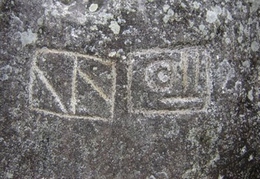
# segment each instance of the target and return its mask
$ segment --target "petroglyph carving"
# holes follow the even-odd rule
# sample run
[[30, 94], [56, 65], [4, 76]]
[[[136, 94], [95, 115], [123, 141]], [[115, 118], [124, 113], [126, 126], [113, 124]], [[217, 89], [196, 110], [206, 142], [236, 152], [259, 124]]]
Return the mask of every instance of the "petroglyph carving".
[[129, 55], [130, 61], [128, 75], [128, 99], [129, 111], [132, 113], [140, 113], [151, 114], [158, 113], [162, 114], [175, 113], [183, 113], [204, 112], [206, 109], [210, 99], [210, 83], [208, 67], [210, 60], [208, 53], [200, 47], [193, 47], [191, 48], [187, 48], [176, 50], [158, 49], [136, 52]]
[[116, 79], [116, 75], [115, 64], [112, 62], [106, 62], [98, 58], [81, 54], [54, 50], [43, 49], [37, 51], [33, 57], [30, 75], [29, 98], [30, 105], [33, 110], [44, 113], [69, 118], [79, 118], [95, 120], [109, 120], [113, 118], [114, 108], [114, 102]]
[[172, 78], [173, 80], [172, 74], [173, 74], [171, 69], [172, 67], [169, 61], [164, 61], [158, 62], [158, 61], [156, 62], [150, 63], [146, 69], [145, 74], [145, 79], [150, 89], [154, 91], [160, 92], [164, 92], [169, 91], [172, 85]]

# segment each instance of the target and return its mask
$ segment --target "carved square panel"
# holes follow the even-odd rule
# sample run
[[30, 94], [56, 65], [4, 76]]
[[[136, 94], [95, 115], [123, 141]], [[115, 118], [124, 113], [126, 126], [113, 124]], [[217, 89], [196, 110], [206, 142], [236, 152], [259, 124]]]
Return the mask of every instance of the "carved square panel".
[[181, 113], [200, 112], [205, 111], [210, 99], [210, 88], [209, 67], [210, 59], [208, 53], [201, 47], [192, 47], [190, 48], [186, 48], [173, 50], [167, 49], [157, 49], [140, 51], [129, 54], [128, 88], [128, 104], [130, 113], [144, 113], [148, 114], [157, 113], [165, 114], [172, 113]]
[[83, 118], [95, 120], [110, 120], [113, 118], [114, 108], [114, 101], [116, 78], [115, 64], [112, 62], [105, 61], [99, 58], [81, 54], [47, 49], [37, 50], [33, 58], [30, 76], [29, 95], [30, 105], [33, 110], [44, 113], [70, 118]]

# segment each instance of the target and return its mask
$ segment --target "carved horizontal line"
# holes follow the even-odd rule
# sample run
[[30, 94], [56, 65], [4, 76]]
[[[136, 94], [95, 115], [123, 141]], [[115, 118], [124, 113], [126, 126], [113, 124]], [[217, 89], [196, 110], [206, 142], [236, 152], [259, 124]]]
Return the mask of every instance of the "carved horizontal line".
[[182, 115], [188, 114], [186, 115], [197, 113], [203, 113], [208, 112], [204, 109], [198, 110], [189, 110], [191, 109], [185, 110], [173, 110], [175, 111], [167, 110], [153, 110], [139, 109], [136, 109], [132, 110], [132, 113], [138, 114], [151, 115], [160, 115], [177, 114], [184, 114]]
[[202, 47], [200, 46], [193, 46], [191, 47], [177, 48], [173, 49], [163, 48], [157, 48], [145, 49], [138, 51], [136, 51], [128, 54], [131, 56], [138, 55], [144, 55], [152, 53], [154, 54], [169, 53], [175, 52], [186, 51], [197, 50], [195, 51], [202, 50], [204, 51]]
[[[109, 66], [113, 65], [113, 62], [109, 61], [104, 61], [103, 59], [93, 56], [82, 54], [75, 52], [66, 51], [53, 49], [44, 48], [36, 50], [36, 56], [40, 56], [39, 53], [46, 53], [44, 54], [48, 53], [65, 55], [77, 57], [88, 58], [85, 60], [89, 59], [99, 62], [105, 65]], [[74, 60], [76, 60], [75, 58]]]
[[57, 116], [61, 118], [77, 119], [84, 119], [96, 121], [105, 121], [105, 122], [109, 121], [109, 119], [103, 118], [96, 116], [80, 116], [74, 115], [62, 114], [58, 113], [45, 110], [37, 108], [35, 108], [31, 107], [30, 109], [34, 111], [38, 111], [37, 112], [49, 115], [52, 115]]
[[200, 98], [163, 98], [165, 99], [160, 99], [160, 101], [166, 104], [170, 104], [183, 103], [204, 103], [204, 101]]

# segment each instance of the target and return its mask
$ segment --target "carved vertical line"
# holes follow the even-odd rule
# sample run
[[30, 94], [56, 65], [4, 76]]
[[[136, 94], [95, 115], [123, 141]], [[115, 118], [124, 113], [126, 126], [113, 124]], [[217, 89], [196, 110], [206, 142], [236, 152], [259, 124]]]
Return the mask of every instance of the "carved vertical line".
[[28, 90], [29, 92], [29, 106], [32, 106], [33, 98], [33, 84], [36, 79], [34, 72], [34, 70], [36, 63], [36, 53], [34, 57], [33, 56], [30, 72], [30, 78]]
[[174, 63], [172, 60], [170, 63], [171, 76], [170, 74], [170, 87], [173, 88], [174, 82], [174, 78], [176, 74], [175, 75], [176, 72], [174, 68], [175, 68]]
[[116, 70], [116, 64], [114, 63], [112, 63], [112, 80], [113, 78], [112, 85], [112, 94], [110, 102], [111, 104], [111, 118], [113, 121], [114, 115], [115, 102], [116, 86], [116, 79], [117, 75]]
[[72, 79], [72, 88], [71, 103], [71, 111], [74, 115], [76, 112], [76, 103], [77, 103], [76, 99], [76, 95], [77, 79], [77, 75], [78, 61], [77, 56], [74, 60], [73, 72]]
[[188, 61], [187, 57], [185, 53], [181, 52], [182, 67], [183, 69], [183, 81], [182, 79], [183, 83], [183, 94], [186, 95], [188, 79], [187, 72], [187, 66], [188, 68], [187, 61]]
[[195, 54], [195, 64], [196, 62], [195, 67], [196, 65], [195, 70], [195, 83], [194, 90], [196, 94], [198, 92], [198, 88], [199, 74], [200, 68], [199, 70], [200, 66], [200, 55], [198, 51], [196, 51]]
[[205, 49], [204, 54], [207, 54], [205, 55], [206, 71], [206, 86], [207, 90], [206, 88], [207, 91], [206, 100], [204, 108], [206, 108], [210, 105], [211, 97], [211, 92], [212, 86], [211, 81], [210, 70], [211, 58], [209, 54], [208, 55], [206, 50]]
[[133, 72], [132, 73], [133, 67], [133, 60], [129, 60], [128, 67], [127, 75], [127, 79], [128, 83], [127, 81], [128, 86], [126, 87], [128, 87], [127, 90], [127, 100], [128, 112], [131, 113], [133, 112], [133, 105], [131, 99], [132, 98], [131, 95], [131, 89]]

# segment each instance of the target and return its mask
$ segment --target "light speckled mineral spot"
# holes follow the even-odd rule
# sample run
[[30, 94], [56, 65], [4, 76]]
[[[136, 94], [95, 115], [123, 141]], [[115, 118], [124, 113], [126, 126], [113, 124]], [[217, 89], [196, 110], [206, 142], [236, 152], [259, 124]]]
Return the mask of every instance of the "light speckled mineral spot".
[[93, 12], [97, 11], [98, 7], [98, 4], [91, 4], [89, 8], [90, 13], [91, 12]]
[[22, 46], [25, 46], [29, 44], [35, 43], [37, 39], [37, 34], [32, 32], [31, 28], [30, 30], [29, 28], [27, 31], [20, 33], [20, 35]]
[[120, 25], [116, 22], [118, 21], [111, 21], [109, 27], [112, 31], [115, 35], [116, 33], [116, 35], [120, 33]]

